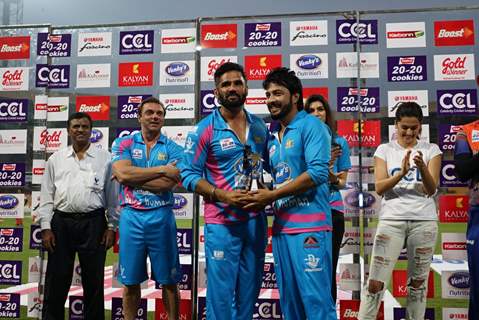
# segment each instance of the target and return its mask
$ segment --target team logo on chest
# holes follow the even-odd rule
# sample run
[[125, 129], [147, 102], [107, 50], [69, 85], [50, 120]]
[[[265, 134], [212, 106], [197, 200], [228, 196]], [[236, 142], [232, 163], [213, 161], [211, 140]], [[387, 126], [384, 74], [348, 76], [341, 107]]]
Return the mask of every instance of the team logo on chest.
[[479, 130], [472, 130], [472, 142], [479, 142]]
[[158, 152], [158, 160], [165, 161], [167, 158], [166, 154], [160, 152], [159, 154]]
[[140, 149], [133, 149], [132, 153], [132, 157], [135, 159], [141, 159], [142, 157], [142, 150]]
[[285, 147], [286, 149], [291, 148], [295, 145], [294, 144], [292, 139], [288, 139], [285, 144]]
[[320, 246], [317, 239], [313, 236], [309, 236], [304, 239], [303, 244], [304, 248], [319, 248]]
[[263, 141], [263, 137], [257, 136], [252, 137], [254, 138], [255, 143], [259, 144], [262, 143], [263, 143], [264, 139]]
[[229, 150], [229, 149], [233, 149], [235, 146], [235, 144], [233, 138], [225, 138], [227, 139], [222, 139], [220, 140], [220, 144], [222, 151]]

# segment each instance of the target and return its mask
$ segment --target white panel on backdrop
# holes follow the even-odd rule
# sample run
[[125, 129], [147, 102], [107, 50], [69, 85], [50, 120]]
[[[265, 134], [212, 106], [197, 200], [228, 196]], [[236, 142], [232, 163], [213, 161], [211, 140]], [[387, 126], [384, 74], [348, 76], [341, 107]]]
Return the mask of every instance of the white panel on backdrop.
[[0, 218], [24, 218], [24, 207], [25, 195], [17, 193], [13, 194], [0, 194]]
[[246, 99], [245, 106], [246, 109], [253, 114], [259, 114], [268, 115], [269, 113], [268, 109], [266, 105], [266, 99], [265, 90], [263, 89], [249, 89], [248, 91], [248, 95]]
[[27, 138], [27, 130], [23, 129], [17, 130], [0, 130], [0, 154], [26, 154]]
[[160, 86], [190, 85], [194, 85], [195, 81], [195, 61], [191, 60], [186, 61], [160, 61]]
[[359, 243], [360, 232], [358, 227], [351, 227], [347, 226], [346, 225], [345, 230], [341, 244], [340, 253], [343, 254], [347, 254], [354, 253], [359, 254], [360, 250]]
[[32, 164], [32, 184], [41, 184], [43, 175], [45, 169], [46, 161], [42, 159], [33, 159]]
[[388, 117], [394, 117], [397, 110], [398, 104], [404, 102], [414, 102], [418, 103], [421, 107], [422, 112], [425, 117], [429, 116], [428, 97], [428, 90], [402, 90], [400, 91], [388, 91]]
[[442, 298], [453, 299], [469, 299], [469, 283], [470, 285], [469, 272], [466, 270], [459, 270], [455, 271], [441, 271], [441, 278]]
[[387, 48], [398, 48], [421, 47], [426, 47], [426, 30], [424, 22], [407, 22], [405, 23], [386, 23], [386, 38]]
[[165, 119], [193, 119], [195, 114], [195, 98], [193, 93], [177, 93], [175, 94], [160, 94], [159, 98], [164, 104], [167, 111]]
[[162, 133], [170, 139], [172, 140], [179, 145], [183, 147], [185, 146], [185, 142], [188, 134], [189, 132], [194, 130], [195, 127], [191, 126], [164, 126], [162, 129]]
[[59, 150], [67, 146], [68, 139], [67, 134], [67, 128], [52, 128], [38, 127], [34, 127], [33, 151], [45, 151], [51, 153]]
[[223, 64], [227, 62], [231, 62], [238, 63], [238, 56], [212, 56], [210, 57], [201, 57], [201, 81], [214, 81], [214, 74], [218, 67]]
[[68, 119], [69, 109], [69, 97], [48, 97], [47, 104], [47, 120], [50, 121], [65, 121]]
[[[38, 283], [40, 279], [40, 266], [41, 260], [39, 256], [34, 256], [36, 257], [29, 257], [28, 260], [28, 282], [31, 283]], [[43, 261], [43, 273], [46, 273], [47, 261], [45, 258]]]
[[467, 320], [468, 318], [468, 308], [443, 308], [442, 311], [442, 319], [447, 320], [445, 319], [456, 320]]
[[37, 119], [42, 120], [46, 119], [47, 115], [48, 96], [46, 95], [37, 95], [35, 96], [34, 107], [34, 119]]
[[193, 201], [194, 197], [192, 193], [175, 193], [174, 196], [174, 200], [173, 211], [176, 219], [192, 219], [193, 217]]
[[444, 260], [467, 260], [466, 241], [466, 233], [441, 233], [441, 240], [442, 256]]
[[328, 79], [328, 53], [305, 53], [303, 54], [290, 54], [290, 69], [293, 70], [300, 79]]
[[339, 264], [339, 271], [340, 277], [339, 282], [339, 286], [341, 290], [360, 290], [361, 283], [360, 270], [360, 264], [348, 263]]
[[[336, 52], [336, 68], [337, 78], [356, 78], [358, 75], [358, 58], [357, 53], [353, 52]], [[379, 52], [364, 52], [360, 54], [361, 67], [361, 74], [360, 74], [362, 78], [379, 78]]]
[[[422, 124], [421, 135], [420, 140], [426, 142], [430, 142], [430, 137], [429, 124]], [[388, 131], [389, 141], [397, 140], [397, 134], [395, 125], [388, 125]]]
[[109, 128], [107, 127], [94, 127], [92, 130], [90, 140], [91, 144], [97, 148], [107, 150], [109, 150]]
[[[34, 223], [38, 222], [38, 210], [40, 206], [40, 196], [41, 192], [39, 191], [32, 191], [31, 196], [31, 209], [32, 223]], [[32, 184], [33, 182], [33, 172], [32, 174]], [[33, 166], [32, 164], [32, 168], [33, 170]], [[45, 164], [44, 162], [43, 165]]]
[[7, 68], [0, 68], [0, 91], [29, 91], [29, 68], [23, 67], [9, 67]]
[[310, 20], [308, 21], [291, 21], [290, 24], [290, 41], [289, 39], [290, 46], [299, 46], [322, 45], [328, 45], [328, 39], [327, 20]]
[[177, 29], [165, 29], [161, 31], [161, 52], [164, 53], [193, 52], [194, 52], [196, 47], [196, 28], [179, 28]]
[[373, 157], [362, 157], [362, 164], [361, 162], [362, 168], [359, 167], [359, 156], [351, 156], [350, 158], [352, 166], [348, 171], [347, 184], [351, 185], [355, 185], [359, 183], [359, 175], [361, 171], [362, 177], [362, 184], [374, 183], [375, 179], [374, 180]]
[[436, 81], [459, 80], [475, 80], [474, 54], [447, 54], [445, 55], [434, 55], [434, 73]]
[[27, 317], [32, 318], [37, 318], [37, 319], [41, 317], [41, 313], [43, 308], [43, 301], [40, 297], [38, 291], [28, 292], [27, 303]]
[[110, 87], [111, 71], [111, 64], [78, 64], [77, 67], [76, 88], [105, 88]]
[[86, 33], [78, 33], [78, 57], [93, 56], [107, 56], [111, 55], [112, 41], [112, 32], [90, 32]]

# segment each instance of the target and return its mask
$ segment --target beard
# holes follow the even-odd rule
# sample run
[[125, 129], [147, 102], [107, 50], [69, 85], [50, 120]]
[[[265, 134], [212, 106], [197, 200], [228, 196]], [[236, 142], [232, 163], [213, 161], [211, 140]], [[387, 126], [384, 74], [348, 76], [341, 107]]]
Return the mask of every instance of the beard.
[[[246, 100], [246, 94], [242, 95], [241, 95], [237, 93], [228, 93], [230, 94], [221, 95], [221, 93], [218, 97], [218, 100], [221, 106], [222, 106], [230, 110], [232, 109], [236, 109], [244, 105], [244, 104]], [[237, 96], [237, 100], [231, 101], [228, 98], [233, 96]]]
[[282, 104], [278, 102], [273, 102], [267, 105], [269, 107], [267, 108], [273, 107], [280, 108], [280, 112], [274, 115], [270, 113], [272, 121], [273, 120], [280, 120], [285, 117], [289, 114], [293, 107], [292, 102], [292, 100], [290, 100], [289, 103], [285, 104]]

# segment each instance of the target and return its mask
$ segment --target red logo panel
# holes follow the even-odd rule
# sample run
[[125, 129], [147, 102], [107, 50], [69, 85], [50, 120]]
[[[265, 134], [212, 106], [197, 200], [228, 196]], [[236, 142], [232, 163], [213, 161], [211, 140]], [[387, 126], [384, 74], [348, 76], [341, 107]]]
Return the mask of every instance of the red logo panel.
[[465, 195], [440, 195], [439, 198], [439, 212], [440, 222], [446, 223], [451, 222], [467, 222], [468, 218], [469, 202], [469, 196]]
[[76, 96], [76, 112], [84, 112], [90, 115], [93, 120], [109, 120], [110, 102], [110, 96]]
[[212, 24], [210, 25], [201, 25], [201, 46], [204, 48], [237, 48], [237, 24]]
[[[191, 310], [191, 300], [182, 298], [179, 302], [179, 319], [192, 319]], [[155, 320], [159, 320], [168, 319], [168, 315], [164, 307], [164, 305], [162, 299], [157, 298], [156, 300], [155, 298]]]
[[[361, 125], [362, 141], [362, 146], [367, 147], [377, 147], [381, 142], [381, 120], [370, 120], [368, 121], [362, 121]], [[359, 147], [359, 122], [356, 120], [337, 120], [337, 130], [338, 134], [346, 139], [350, 147]]]
[[119, 63], [118, 86], [122, 87], [131, 86], [153, 86], [153, 62], [134, 62], [130, 63]]
[[256, 55], [254, 56], [245, 56], [245, 69], [246, 75], [248, 80], [264, 80], [267, 74], [273, 69], [282, 66], [282, 59], [281, 55]]
[[474, 25], [473, 20], [458, 20], [454, 21], [434, 21], [434, 37], [436, 46], [451, 46], [470, 45], [474, 45]]
[[273, 233], [272, 231], [272, 227], [268, 227], [267, 230], [267, 246], [265, 252], [268, 253], [272, 253], [272, 237]]
[[16, 37], [0, 37], [0, 60], [17, 59], [30, 59], [30, 36], [18, 36]]
[[329, 100], [329, 94], [328, 87], [315, 87], [311, 88], [303, 88], [303, 97], [304, 103], [308, 97], [315, 94], [318, 94]]
[[[407, 297], [407, 270], [394, 270], [392, 277], [393, 297]], [[430, 271], [429, 273], [427, 289], [427, 298], [434, 298], [434, 272]]]
[[[340, 320], [357, 320], [358, 318], [360, 304], [360, 300], [340, 300], [339, 305], [340, 303]], [[384, 320], [384, 302], [381, 302], [379, 310], [377, 315], [376, 320]]]

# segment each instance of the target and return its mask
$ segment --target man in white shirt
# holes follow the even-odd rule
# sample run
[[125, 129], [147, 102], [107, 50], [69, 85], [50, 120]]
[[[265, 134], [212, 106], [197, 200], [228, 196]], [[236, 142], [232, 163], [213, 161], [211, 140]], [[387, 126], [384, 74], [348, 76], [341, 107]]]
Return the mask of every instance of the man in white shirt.
[[[71, 115], [68, 120], [68, 133], [73, 145], [56, 152], [48, 159], [41, 187], [41, 198], [39, 212], [43, 246], [48, 252], [48, 260], [44, 293], [43, 320], [57, 320], [64, 319], [64, 305], [71, 285], [75, 256], [78, 252], [81, 270], [84, 301], [84, 317], [88, 320], [104, 320], [104, 267], [106, 252], [114, 243], [116, 224], [115, 212], [117, 200], [117, 183], [111, 179], [111, 156], [108, 151], [97, 148], [90, 143], [92, 120], [88, 114], [79, 112]], [[105, 214], [106, 207], [108, 209], [107, 220]]]

